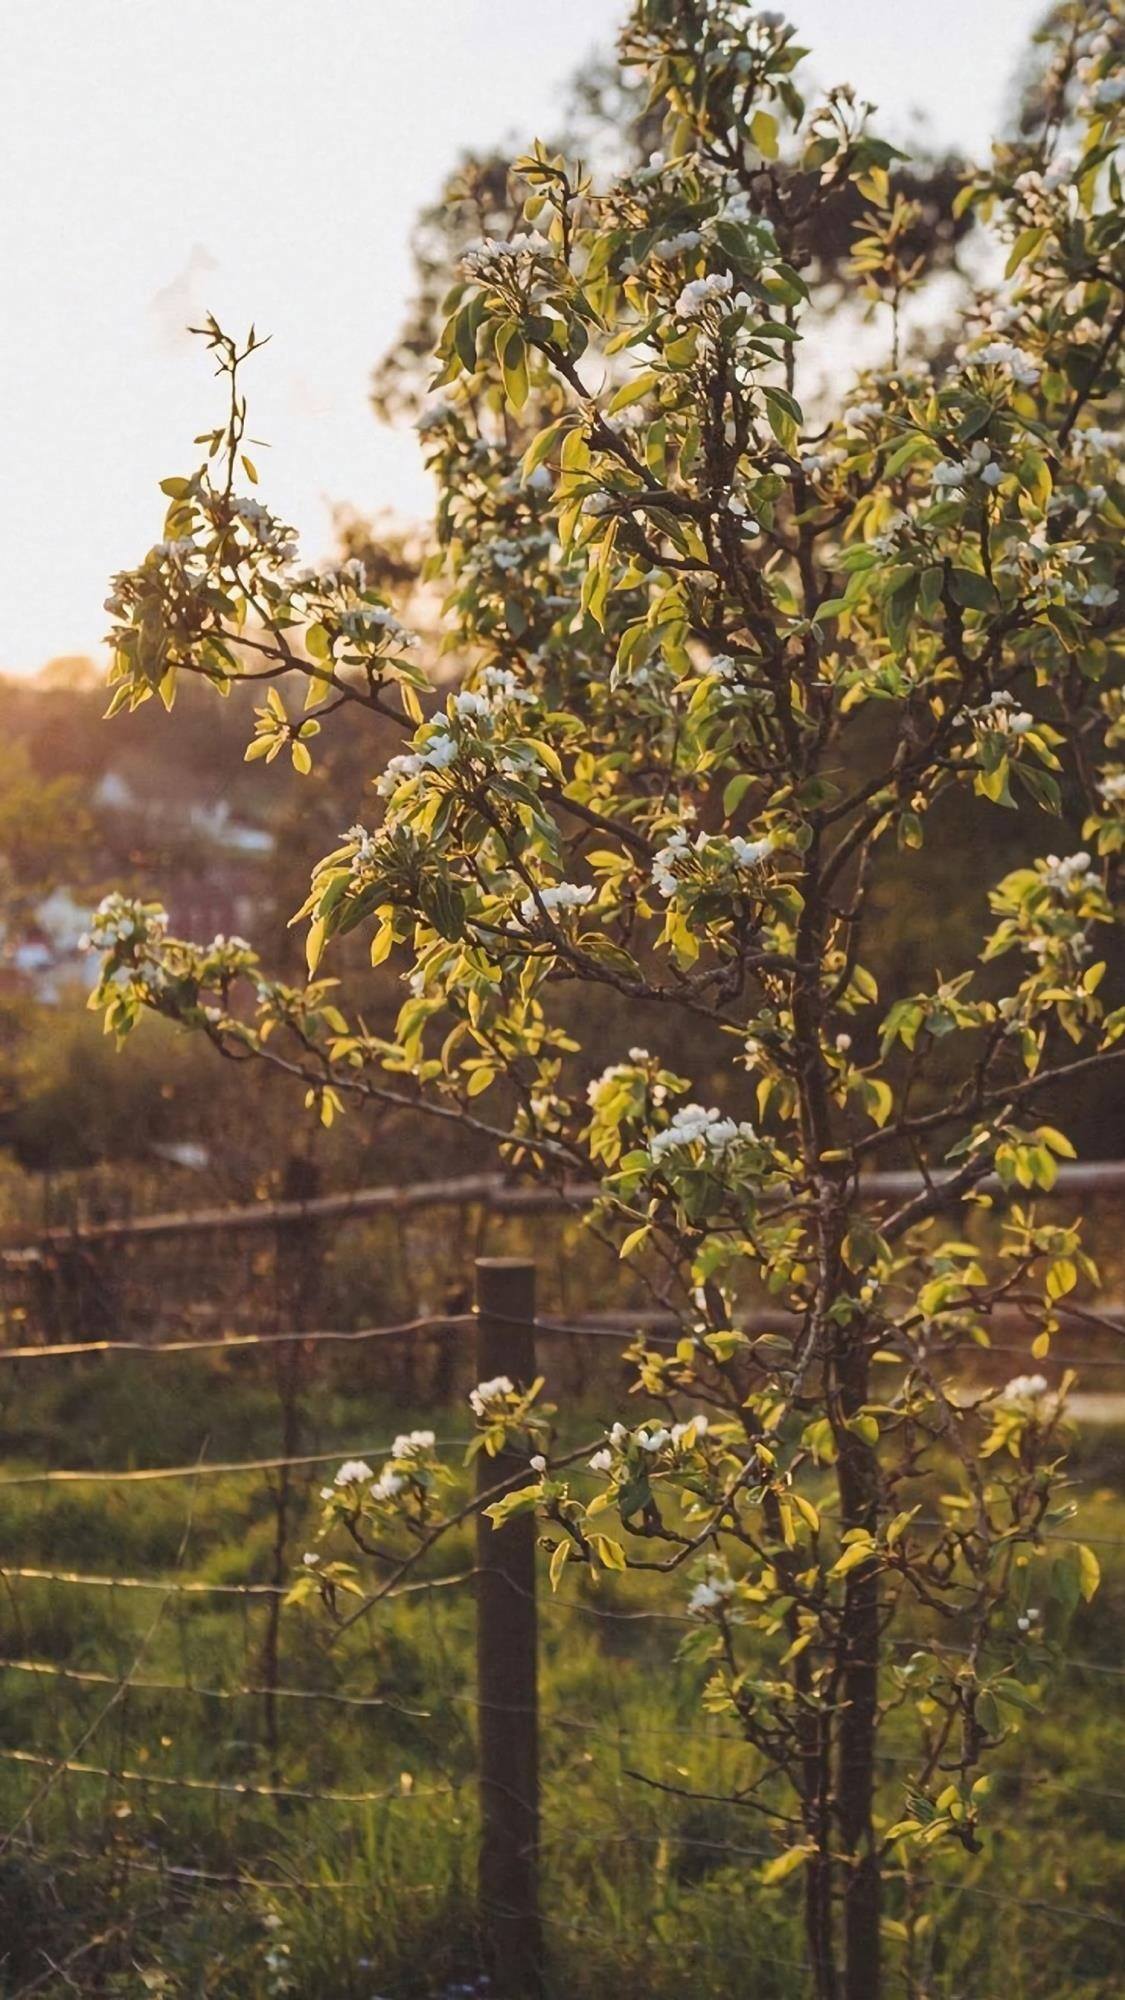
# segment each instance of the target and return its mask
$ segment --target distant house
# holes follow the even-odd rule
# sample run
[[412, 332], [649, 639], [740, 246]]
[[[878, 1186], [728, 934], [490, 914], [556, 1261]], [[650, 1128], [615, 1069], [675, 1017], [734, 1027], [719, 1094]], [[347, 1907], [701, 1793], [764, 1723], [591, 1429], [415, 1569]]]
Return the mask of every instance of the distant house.
[[117, 771], [110, 769], [102, 773], [92, 793], [92, 800], [95, 807], [113, 811], [128, 811], [138, 809], [141, 803], [126, 779]]
[[89, 923], [89, 904], [78, 901], [66, 886], [53, 889], [38, 906], [34, 919], [19, 936], [11, 940], [4, 956], [8, 973], [30, 985], [37, 999], [52, 1005], [59, 999], [63, 987], [81, 977], [89, 985], [97, 968], [84, 958], [79, 945]]
[[250, 826], [233, 818], [226, 800], [212, 803], [193, 803], [188, 809], [187, 822], [195, 832], [207, 838], [228, 851], [248, 855], [265, 855], [273, 852], [274, 836], [265, 829]]

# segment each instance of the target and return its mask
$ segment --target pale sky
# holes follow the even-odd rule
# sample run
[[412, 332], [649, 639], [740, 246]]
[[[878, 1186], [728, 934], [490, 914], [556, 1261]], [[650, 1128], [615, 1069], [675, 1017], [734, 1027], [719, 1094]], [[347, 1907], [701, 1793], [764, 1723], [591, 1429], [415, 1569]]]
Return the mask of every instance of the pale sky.
[[[520, 144], [555, 124], [564, 83], [595, 46], [611, 42], [625, 0], [567, 0], [558, 8], [519, 0], [10, 0], [6, 0], [0, 101], [0, 264], [6, 301], [0, 319], [0, 671], [30, 672], [59, 653], [99, 654], [108, 574], [137, 560], [160, 532], [159, 478], [193, 469], [192, 437], [220, 413], [205, 353], [182, 329], [210, 308], [232, 330], [254, 321], [274, 338], [249, 373], [252, 430], [272, 447], [257, 453], [264, 498], [299, 527], [310, 560], [330, 552], [332, 503], [423, 518], [431, 503], [413, 432], [379, 428], [367, 405], [369, 370], [396, 334], [409, 288], [409, 229], [462, 147], [515, 137]], [[794, 0], [790, 8], [823, 81], [849, 80], [881, 106], [880, 129], [900, 137], [920, 110], [935, 141], [981, 152], [996, 129], [1023, 40], [1042, 12], [1039, 0]]]

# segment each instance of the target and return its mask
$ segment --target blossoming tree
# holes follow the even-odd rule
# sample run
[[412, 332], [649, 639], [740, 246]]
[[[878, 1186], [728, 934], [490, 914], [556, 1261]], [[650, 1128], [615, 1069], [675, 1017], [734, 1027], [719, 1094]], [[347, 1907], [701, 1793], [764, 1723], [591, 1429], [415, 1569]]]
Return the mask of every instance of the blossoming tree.
[[[998, 1309], [1023, 1311], [1030, 1357], [1047, 1356], [1064, 1296], [1094, 1271], [1075, 1224], [1045, 1219], [1037, 1202], [1073, 1149], [1063, 1130], [1068, 1091], [1125, 1056], [1125, 1011], [1099, 946], [1114, 919], [1125, 810], [1115, 557], [1125, 502], [1115, 458], [1122, 330], [1120, 8], [1072, 0], [1053, 13], [1042, 122], [963, 189], [993, 247], [996, 283], [968, 312], [955, 355], [935, 366], [903, 339], [903, 303], [925, 275], [902, 251], [911, 215], [895, 189], [895, 159], [848, 88], [805, 105], [793, 30], [738, 0], [637, 0], [621, 49], [667, 114], [663, 151], [604, 189], [542, 147], [519, 164], [529, 195], [518, 233], [473, 247], [450, 300], [424, 439], [440, 493], [433, 573], [448, 584], [446, 643], [465, 667], [459, 691], [436, 698], [396, 617], [357, 570], [298, 572], [292, 532], [258, 500], [242, 498], [245, 347], [207, 329], [231, 398], [198, 472], [167, 482], [166, 539], [114, 585], [114, 709], [173, 694], [181, 674], [264, 683], [251, 756], [309, 765], [326, 715], [393, 718], [404, 746], [374, 778], [379, 804], [312, 873], [306, 985], [274, 981], [242, 941], [171, 939], [158, 908], [110, 900], [95, 920], [108, 1027], [123, 1035], [146, 1007], [197, 1025], [219, 1048], [301, 1078], [319, 1115], [390, 1104], [490, 1139], [526, 1174], [600, 1181], [596, 1219], [681, 1321], [674, 1351], [633, 1348], [648, 1418], [617, 1423], [576, 1473], [533, 1386], [499, 1378], [474, 1392], [481, 1449], [524, 1444], [528, 1479], [495, 1499], [495, 1519], [534, 1508], [551, 1566], [682, 1574], [706, 1708], [731, 1716], [760, 1757], [754, 1802], [779, 1840], [766, 1883], [801, 1874], [812, 1985], [819, 2000], [877, 1995], [882, 1931], [920, 1993], [917, 1952], [929, 1855], [986, 1838], [988, 1765], [1098, 1577], [1093, 1553], [1065, 1536], [1066, 1377], [968, 1389], [959, 1353], [986, 1344]], [[920, 990], [880, 994], [863, 950], [880, 883], [946, 829], [968, 800], [1027, 825], [1026, 863], [987, 887], [984, 936]], [[802, 253], [810, 216], [855, 188], [868, 204], [854, 262], [886, 355], [831, 408], [812, 409], [801, 364], [819, 329]], [[427, 1432], [401, 1439], [379, 1478], [352, 1462], [327, 1491], [324, 1527], [348, 1529], [391, 1586], [461, 1513]], [[632, 1046], [591, 1077], [565, 1006], [574, 982], [620, 995], [675, 1036], [675, 1065]], [[393, 1036], [348, 1017], [321, 960], [354, 930], [408, 987]], [[876, 1787], [878, 1731], [890, 1711], [914, 1725], [914, 1760], [897, 1810]], [[721, 1106], [693, 1101], [694, 1031], [730, 1050]], [[863, 1177], [883, 1162], [915, 1169], [912, 1191], [873, 1202]], [[301, 1588], [358, 1587], [326, 1548]], [[763, 1296], [783, 1331], [753, 1331]]]

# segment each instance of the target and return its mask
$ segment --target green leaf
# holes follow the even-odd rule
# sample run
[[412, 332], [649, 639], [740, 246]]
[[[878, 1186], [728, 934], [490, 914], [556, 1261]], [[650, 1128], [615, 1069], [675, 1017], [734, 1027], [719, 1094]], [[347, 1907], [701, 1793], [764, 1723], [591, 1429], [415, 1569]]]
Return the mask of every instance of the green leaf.
[[754, 145], [768, 160], [776, 160], [779, 152], [778, 133], [778, 120], [765, 110], [758, 110], [753, 115], [750, 122], [751, 137]]
[[797, 1846], [789, 1849], [766, 1864], [761, 1873], [760, 1880], [764, 1886], [770, 1886], [784, 1880], [806, 1862], [811, 1851], [807, 1846]]
[[529, 381], [526, 344], [518, 328], [512, 328], [504, 337], [498, 348], [506, 397], [513, 409], [517, 411], [523, 407], [529, 391]]
[[512, 1518], [533, 1511], [539, 1502], [539, 1486], [537, 1482], [517, 1488], [483, 1510], [495, 1529], [499, 1529]]
[[1023, 262], [1027, 260], [1040, 245], [1048, 233], [1047, 226], [1025, 228], [1017, 237], [1005, 267], [1005, 278], [1010, 278]]
[[877, 1552], [873, 1543], [863, 1540], [854, 1543], [844, 1550], [828, 1574], [833, 1577], [844, 1576], [874, 1557]]
[[997, 593], [987, 578], [978, 572], [964, 568], [953, 568], [950, 578], [950, 592], [956, 602], [966, 608], [983, 611], [996, 609], [998, 602]]

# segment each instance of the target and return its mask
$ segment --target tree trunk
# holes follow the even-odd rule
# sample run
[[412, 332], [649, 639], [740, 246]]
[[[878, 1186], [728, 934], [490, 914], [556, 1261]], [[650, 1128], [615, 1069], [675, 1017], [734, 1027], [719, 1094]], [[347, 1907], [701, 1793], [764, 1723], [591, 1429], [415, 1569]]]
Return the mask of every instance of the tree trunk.
[[[847, 1576], [843, 1615], [836, 1797], [838, 1825], [845, 1854], [844, 1921], [844, 2000], [878, 2000], [880, 1989], [880, 1869], [872, 1819], [878, 1703], [879, 1577], [876, 1567], [863, 1565]], [[879, 1481], [876, 1453], [849, 1430], [838, 1430], [839, 1453], [838, 1470], [842, 1530], [861, 1527], [874, 1533], [877, 1524]], [[842, 1414], [851, 1417], [868, 1399], [868, 1360], [858, 1332], [853, 1329], [836, 1367]]]

